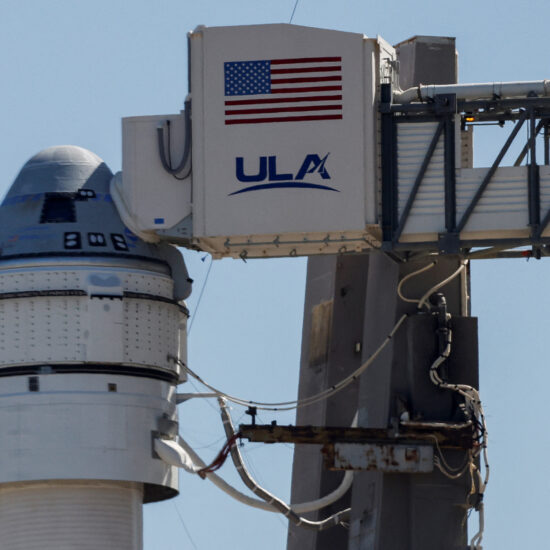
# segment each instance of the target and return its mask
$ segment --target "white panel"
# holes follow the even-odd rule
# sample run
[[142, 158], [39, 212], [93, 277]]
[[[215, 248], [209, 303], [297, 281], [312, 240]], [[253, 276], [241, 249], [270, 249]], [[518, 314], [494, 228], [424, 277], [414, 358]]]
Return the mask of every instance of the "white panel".
[[123, 340], [124, 344], [124, 362], [137, 363], [166, 367], [166, 355], [178, 356], [180, 339], [185, 339], [185, 332], [180, 332], [180, 324], [186, 317], [177, 307], [167, 303], [130, 299], [124, 299], [124, 315], [125, 319]]
[[173, 295], [173, 283], [172, 279], [166, 276], [159, 276], [148, 273], [127, 271], [121, 274], [123, 281], [123, 286], [126, 291], [137, 292], [159, 296], [172, 299]]
[[82, 272], [71, 268], [57, 269], [33, 267], [29, 269], [19, 269], [15, 271], [9, 270], [3, 270], [0, 280], [0, 293], [40, 289], [41, 290], [69, 290], [82, 288]]
[[[550, 211], [550, 166], [544, 165], [539, 166], [540, 190], [541, 214], [541, 221], [546, 214]], [[546, 230], [541, 234], [545, 237], [550, 236], [550, 226], [547, 226]]]
[[[405, 236], [411, 233], [423, 233], [443, 230], [438, 228], [444, 228], [444, 150], [442, 136], [435, 150], [418, 192], [403, 232]], [[437, 123], [403, 123], [397, 125], [398, 147], [398, 211], [401, 216], [431, 141], [437, 128]]]
[[[365, 128], [370, 129], [369, 146], [372, 142], [373, 113], [372, 88], [374, 54], [365, 51], [363, 35], [285, 25], [263, 25], [242, 27], [202, 28], [191, 34], [193, 122], [193, 232], [200, 243], [209, 244], [224, 254], [229, 251], [216, 243], [241, 235], [244, 242], [251, 236], [264, 236], [262, 247], [249, 250], [250, 255], [268, 255], [276, 253], [279, 241], [284, 242], [287, 234], [301, 234], [294, 244], [300, 254], [300, 241], [322, 240], [330, 233], [345, 235], [348, 231], [365, 233], [365, 223], [376, 223], [376, 219], [367, 219], [366, 208], [373, 215], [373, 204], [366, 205], [365, 198], [374, 196], [375, 182], [371, 165], [367, 180], [365, 164]], [[331, 94], [342, 98], [343, 110], [326, 110], [327, 115], [342, 113], [342, 120], [308, 120], [229, 124], [235, 117], [225, 112], [247, 109], [267, 109], [271, 103], [228, 105], [225, 101], [272, 100], [274, 95], [225, 95], [225, 63], [232, 63], [305, 58], [333, 58], [332, 66], [341, 65], [341, 81], [329, 81], [325, 83], [343, 87]], [[238, 114], [240, 119], [261, 118], [313, 117], [321, 111]], [[314, 108], [333, 105], [333, 99], [322, 102], [303, 102]], [[321, 92], [293, 92], [284, 97], [308, 97]], [[298, 176], [304, 163], [311, 169], [303, 178]], [[325, 178], [316, 162], [325, 158]], [[369, 84], [369, 106], [365, 108], [365, 87]], [[273, 75], [270, 79], [293, 77], [293, 73]], [[335, 71], [318, 73], [324, 78], [340, 74]], [[291, 63], [287, 68], [300, 68], [302, 63]], [[242, 171], [237, 165], [242, 157]], [[289, 83], [288, 87], [305, 85]]]
[[[188, 357], [187, 334], [187, 329], [188, 315], [180, 315], [179, 330], [179, 349], [178, 356], [180, 360], [183, 364], [188, 365]], [[186, 370], [180, 368], [180, 374], [179, 381], [183, 382], [187, 381], [188, 375]]]
[[125, 329], [125, 314], [122, 298], [118, 299], [85, 298], [87, 329], [84, 334], [84, 344], [86, 351], [84, 359], [91, 362], [108, 363], [124, 363], [123, 344], [123, 337]]
[[[522, 237], [529, 235], [528, 218], [527, 167], [506, 166], [498, 168], [473, 211], [461, 235], [461, 239]], [[439, 233], [445, 232], [444, 189], [444, 147], [442, 134], [412, 206], [400, 240], [404, 242], [411, 241], [436, 241]], [[398, 123], [398, 192], [399, 196], [398, 211], [401, 216], [420, 168], [437, 127], [437, 123]], [[456, 221], [459, 222], [490, 168], [463, 168], [456, 170]], [[541, 165], [540, 169], [541, 207], [543, 214], [550, 208], [550, 168]], [[457, 153], [462, 149], [458, 146]]]
[[63, 482], [4, 485], [0, 487], [0, 547], [5, 550], [96, 550], [142, 550], [142, 486], [133, 483]]
[[0, 365], [43, 362], [71, 362], [83, 360], [82, 341], [86, 327], [82, 325], [83, 313], [86, 298], [74, 297], [39, 297], [35, 298], [0, 300]]
[[[18, 327], [22, 338], [25, 344], [17, 347], [27, 362], [66, 361], [78, 361], [82, 355], [82, 341], [87, 327], [82, 323], [86, 318], [84, 308], [84, 299], [77, 297], [57, 297], [51, 298], [44, 297], [39, 298], [12, 300], [4, 300], [7, 306], [17, 307], [20, 312], [25, 312], [26, 321], [23, 325]], [[6, 323], [9, 328], [9, 314]], [[13, 356], [12, 361], [18, 359]]]
[[[490, 232], [493, 237], [519, 235], [524, 234], [526, 237], [529, 233], [528, 223], [527, 186], [527, 167], [504, 167], [498, 168], [466, 224], [463, 235], [474, 232]], [[489, 168], [462, 169], [457, 184], [457, 219], [459, 220], [485, 176]]]
[[[160, 229], [172, 227], [191, 213], [191, 179], [181, 180], [166, 172], [161, 163], [157, 140], [157, 128], [168, 120], [170, 121], [172, 166], [177, 166], [182, 158], [185, 125], [183, 115], [166, 115], [125, 118], [122, 122], [123, 154], [122, 195], [125, 203], [139, 229]], [[169, 144], [165, 127], [165, 145]]]
[[98, 273], [104, 278], [115, 276], [119, 278], [121, 286], [124, 290], [152, 294], [172, 299], [173, 293], [173, 281], [169, 276], [144, 270], [112, 268], [108, 267], [94, 268], [89, 266], [74, 268], [64, 266], [57, 268], [34, 267], [2, 270], [2, 274], [0, 278], [0, 293], [16, 292], [31, 290], [85, 290], [98, 285], [93, 285], [89, 278], [91, 274]]
[[159, 367], [172, 370], [174, 366], [166, 361], [167, 354], [177, 357], [181, 339], [185, 338], [185, 333], [181, 333], [180, 325], [185, 323], [185, 316], [176, 305], [152, 300], [94, 298], [82, 297], [41, 298], [0, 300], [0, 365], [6, 365], [53, 362], [58, 363], [71, 362], [120, 363]]
[[[380, 237], [381, 233], [377, 224], [381, 210], [381, 173], [380, 150], [381, 132], [380, 115], [378, 111], [379, 99], [379, 88], [380, 82], [387, 82], [384, 78], [388, 73], [387, 69], [396, 58], [396, 50], [380, 36], [376, 40], [370, 39], [364, 39], [365, 61], [364, 83], [365, 89], [365, 103], [366, 113], [372, 112], [372, 116], [365, 116], [364, 122], [365, 128], [365, 143], [364, 158], [366, 178], [365, 197], [365, 207], [367, 215], [367, 222], [373, 225], [373, 233]], [[395, 70], [390, 73], [395, 76]], [[376, 183], [371, 186], [371, 181]]]
[[93, 374], [55, 374], [38, 375], [38, 391], [29, 391], [28, 376], [13, 376], [2, 378], [0, 401], [0, 483], [52, 479], [89, 479], [133, 481], [168, 487], [177, 491], [177, 471], [153, 456], [152, 433], [158, 431], [158, 419], [165, 416], [176, 421], [175, 387], [169, 383], [151, 379], [117, 375]]
[[[85, 291], [85, 296], [36, 296], [0, 299], [0, 367], [19, 364], [91, 362], [96, 363], [120, 363], [154, 367], [170, 370], [180, 370], [174, 364], [167, 361], [167, 355], [178, 356], [185, 335], [186, 318], [177, 305], [153, 299], [173, 299], [173, 281], [167, 276], [146, 271], [111, 268], [81, 267], [69, 270], [45, 268], [0, 271], [0, 293], [69, 290]], [[151, 296], [151, 300], [124, 296], [125, 291]]]

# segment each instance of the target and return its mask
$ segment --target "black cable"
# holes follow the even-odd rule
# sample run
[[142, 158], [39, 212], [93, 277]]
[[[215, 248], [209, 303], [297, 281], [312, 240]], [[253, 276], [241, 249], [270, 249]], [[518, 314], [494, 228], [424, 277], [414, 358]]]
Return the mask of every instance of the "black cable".
[[174, 501], [173, 500], [174, 509], [175, 507], [178, 516], [186, 534], [194, 549], [198, 550], [198, 548], [190, 533], [178, 508]]
[[[168, 145], [168, 156], [167, 154], [164, 139], [164, 129], [161, 125], [157, 130], [157, 138], [159, 155], [163, 168], [169, 173], [176, 177], [186, 166], [190, 160], [191, 144], [192, 139], [191, 128], [191, 101], [186, 99], [184, 112], [185, 122], [185, 126], [184, 149], [181, 161], [176, 167], [172, 167], [171, 162], [170, 142], [171, 143], [170, 121], [167, 121]], [[191, 172], [191, 165], [187, 173], [183, 178], [181, 176], [177, 179], [185, 179]]]
[[[171, 143], [170, 120], [167, 120], [167, 129], [168, 127], [167, 136], [168, 162], [169, 166], [172, 166]], [[192, 169], [192, 159], [189, 159], [189, 168], [187, 172], [184, 176], [179, 176], [175, 174], [172, 174], [174, 178], [181, 181], [187, 179], [191, 173]], [[188, 123], [186, 121], [186, 129]], [[186, 109], [187, 111], [187, 106]]]
[[210, 262], [210, 263], [199, 295], [194, 314], [191, 319], [189, 326], [187, 330], [187, 335], [189, 336], [197, 314], [206, 285], [209, 277], [213, 261], [212, 256]]
[[290, 16], [289, 24], [291, 24], [296, 10], [297, 6], [299, 2], [299, 0], [296, 0], [295, 3], [292, 13], [291, 18]]

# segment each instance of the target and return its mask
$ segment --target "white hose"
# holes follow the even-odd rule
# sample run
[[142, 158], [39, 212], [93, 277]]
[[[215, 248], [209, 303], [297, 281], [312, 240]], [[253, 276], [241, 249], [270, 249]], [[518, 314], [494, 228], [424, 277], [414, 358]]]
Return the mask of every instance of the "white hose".
[[470, 541], [470, 550], [482, 550], [481, 542], [482, 542], [485, 524], [484, 526], [484, 504], [480, 503], [478, 512], [479, 520], [479, 527], [478, 531]]
[[404, 277], [399, 283], [397, 287], [397, 293], [400, 299], [405, 302], [410, 303], [417, 303], [420, 301], [417, 299], [413, 299], [405, 297], [402, 293], [402, 285], [410, 279], [432, 268], [436, 265], [437, 261], [432, 261], [431, 263], [415, 271], [410, 273]]
[[190, 473], [196, 474], [201, 469], [183, 448], [174, 440], [157, 439], [154, 440], [154, 450], [164, 462], [171, 465], [185, 470]]
[[[155, 450], [162, 460], [171, 465], [176, 467], [181, 468], [190, 473], [195, 473], [207, 466], [188, 444], [180, 436], [177, 441], [155, 439], [154, 445]], [[279, 512], [265, 501], [250, 497], [242, 493], [230, 485], [216, 474], [212, 472], [205, 475], [211, 482], [228, 495], [242, 503], [252, 507], [272, 512]]]
[[177, 357], [169, 356], [169, 359], [174, 361], [185, 369], [187, 373], [213, 392], [218, 396], [241, 406], [254, 406], [259, 410], [280, 411], [291, 410], [307, 406], [326, 399], [342, 390], [353, 382], [371, 365], [393, 337], [408, 316], [408, 314], [403, 314], [394, 326], [386, 338], [364, 363], [356, 370], [341, 381], [322, 391], [312, 396], [298, 400], [283, 402], [270, 403], [247, 400], [224, 393], [206, 382]]
[[[489, 479], [490, 471], [487, 452], [488, 436], [483, 408], [478, 390], [471, 386], [464, 384], [456, 384], [445, 382], [439, 374], [438, 370], [441, 364], [447, 360], [451, 353], [452, 337], [452, 331], [448, 330], [445, 349], [431, 365], [429, 374], [432, 382], [440, 388], [453, 391], [463, 396], [466, 404], [477, 420], [481, 428], [480, 433], [480, 446], [475, 452], [469, 451], [469, 463], [472, 480], [471, 494], [475, 494], [474, 472], [477, 477], [477, 492], [482, 500]], [[482, 550], [481, 544], [484, 530], [484, 511], [483, 502], [480, 502], [478, 507], [479, 517], [479, 529], [470, 542], [470, 550]], [[444, 475], [452, 479], [460, 477], [466, 473], [466, 469], [455, 473], [450, 471], [439, 448], [441, 460], [434, 458], [434, 463]], [[482, 454], [485, 471], [484, 480], [474, 460]]]
[[[177, 357], [169, 356], [169, 358], [180, 365], [190, 375], [216, 395], [241, 406], [254, 406], [261, 410], [278, 411], [292, 410], [307, 406], [326, 399], [342, 390], [357, 379], [375, 360], [392, 338], [409, 315], [404, 313], [399, 319], [386, 338], [373, 353], [359, 368], [336, 384], [314, 395], [298, 400], [282, 402], [261, 402], [243, 399], [223, 392], [205, 381]], [[411, 299], [404, 297], [401, 290], [404, 283], [411, 278], [430, 269], [435, 265], [435, 261], [404, 277], [398, 285], [397, 292], [400, 298], [407, 302], [418, 303], [418, 309], [422, 308], [429, 296], [447, 284], [464, 271], [468, 260], [462, 262], [459, 268], [448, 277], [431, 288], [419, 299]], [[206, 393], [205, 397], [213, 397]]]
[[249, 473], [244, 463], [238, 446], [234, 441], [235, 433], [231, 417], [226, 405], [225, 399], [221, 397], [218, 400], [221, 412], [224, 428], [228, 441], [233, 441], [230, 448], [230, 452], [233, 462], [238, 473], [242, 480], [248, 488], [261, 498], [276, 508], [290, 521], [296, 525], [309, 529], [318, 531], [327, 529], [334, 526], [345, 523], [349, 518], [351, 512], [350, 508], [344, 509], [320, 521], [312, 521], [296, 514], [289, 505], [259, 485]]
[[419, 310], [423, 307], [431, 295], [444, 286], [450, 282], [461, 273], [463, 272], [466, 267], [468, 261], [466, 260], [461, 263], [458, 269], [454, 272], [448, 277], [431, 288], [421, 297], [417, 306]]
[[405, 276], [399, 283], [397, 289], [397, 293], [400, 299], [408, 303], [417, 303], [417, 308], [418, 310], [422, 309], [431, 295], [450, 282], [464, 271], [468, 261], [466, 260], [461, 262], [461, 266], [449, 276], [432, 287], [419, 299], [414, 299], [405, 297], [402, 292], [402, 288], [405, 282], [414, 277], [423, 273], [436, 265], [437, 261], [434, 261], [427, 265]]
[[302, 514], [318, 510], [326, 507], [332, 504], [341, 498], [349, 490], [353, 483], [354, 473], [352, 470], [347, 470], [345, 473], [341, 483], [334, 491], [316, 500], [308, 502], [293, 504], [289, 505], [292, 511], [298, 514]]
[[[290, 505], [292, 511], [299, 514], [303, 514], [308, 512], [315, 511], [330, 505], [338, 500], [349, 490], [353, 483], [354, 478], [354, 474], [353, 470], [347, 470], [345, 473], [341, 483], [334, 491], [320, 498], [313, 501]], [[352, 421], [351, 426], [353, 428], [357, 427], [358, 417], [358, 412], [356, 412]]]
[[[178, 435], [178, 441], [155, 439], [154, 444], [155, 450], [162, 460], [169, 464], [195, 474], [207, 465], [182, 437]], [[339, 500], [349, 489], [353, 482], [353, 471], [346, 471], [343, 480], [335, 490], [321, 498], [312, 501], [290, 505], [291, 510], [299, 515], [324, 508]], [[277, 509], [265, 501], [253, 498], [240, 492], [216, 474], [212, 472], [205, 475], [211, 482], [228, 495], [246, 505], [266, 511], [280, 513]], [[356, 426], [357, 420], [356, 414], [352, 427]]]

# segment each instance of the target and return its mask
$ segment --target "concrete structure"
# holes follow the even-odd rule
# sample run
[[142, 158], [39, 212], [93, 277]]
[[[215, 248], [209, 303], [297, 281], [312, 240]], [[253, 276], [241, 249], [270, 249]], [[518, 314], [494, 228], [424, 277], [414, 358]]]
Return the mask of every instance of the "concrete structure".
[[[422, 261], [402, 263], [381, 252], [371, 252], [367, 256], [309, 257], [305, 309], [299, 397], [315, 394], [356, 369], [380, 344], [403, 312], [414, 312], [416, 305], [400, 302], [396, 292], [398, 282], [407, 274], [424, 265]], [[378, 472], [355, 473], [352, 492], [322, 513], [329, 515], [352, 504], [352, 516], [349, 531], [341, 527], [318, 533], [290, 527], [287, 550], [347, 548], [351, 550], [418, 550], [466, 547], [466, 520], [469, 476], [452, 481], [439, 474], [386, 474]], [[430, 319], [411, 318], [357, 383], [331, 399], [298, 411], [296, 423], [302, 425], [348, 426], [357, 407], [359, 414], [359, 426], [385, 428], [398, 421], [404, 409], [426, 420], [451, 420], [454, 413], [451, 396], [444, 394], [429, 382], [428, 369], [438, 352]], [[403, 88], [418, 84], [419, 74], [431, 82], [453, 82], [440, 79], [440, 69], [448, 78], [457, 74], [454, 39], [447, 39], [423, 37], [405, 42], [397, 46]], [[477, 337], [475, 320], [463, 317], [469, 314], [467, 275], [454, 281], [443, 289], [451, 313], [455, 318], [455, 342], [449, 368], [454, 379], [477, 386]], [[316, 498], [339, 485], [343, 473], [323, 470], [319, 448], [309, 445], [297, 445], [295, 453], [291, 502]], [[458, 268], [458, 259], [445, 258], [432, 270], [408, 283], [406, 294], [416, 298]], [[459, 452], [452, 460], [461, 461], [463, 453]]]

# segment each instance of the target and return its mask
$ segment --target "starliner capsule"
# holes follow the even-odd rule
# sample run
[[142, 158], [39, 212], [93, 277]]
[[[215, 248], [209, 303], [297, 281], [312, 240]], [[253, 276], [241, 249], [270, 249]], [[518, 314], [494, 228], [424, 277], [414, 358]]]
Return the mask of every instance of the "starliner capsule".
[[152, 442], [159, 435], [177, 432], [176, 385], [185, 378], [174, 357], [185, 363], [187, 310], [183, 301], [190, 293], [191, 285], [180, 251], [168, 244], [147, 244], [125, 228], [108, 193], [112, 174], [101, 158], [82, 148], [62, 145], [44, 150], [26, 162], [0, 206], [0, 545], [2, 549], [71, 550], [75, 548], [134, 550], [142, 549], [142, 503], [163, 500], [177, 495], [177, 471], [156, 456]]

